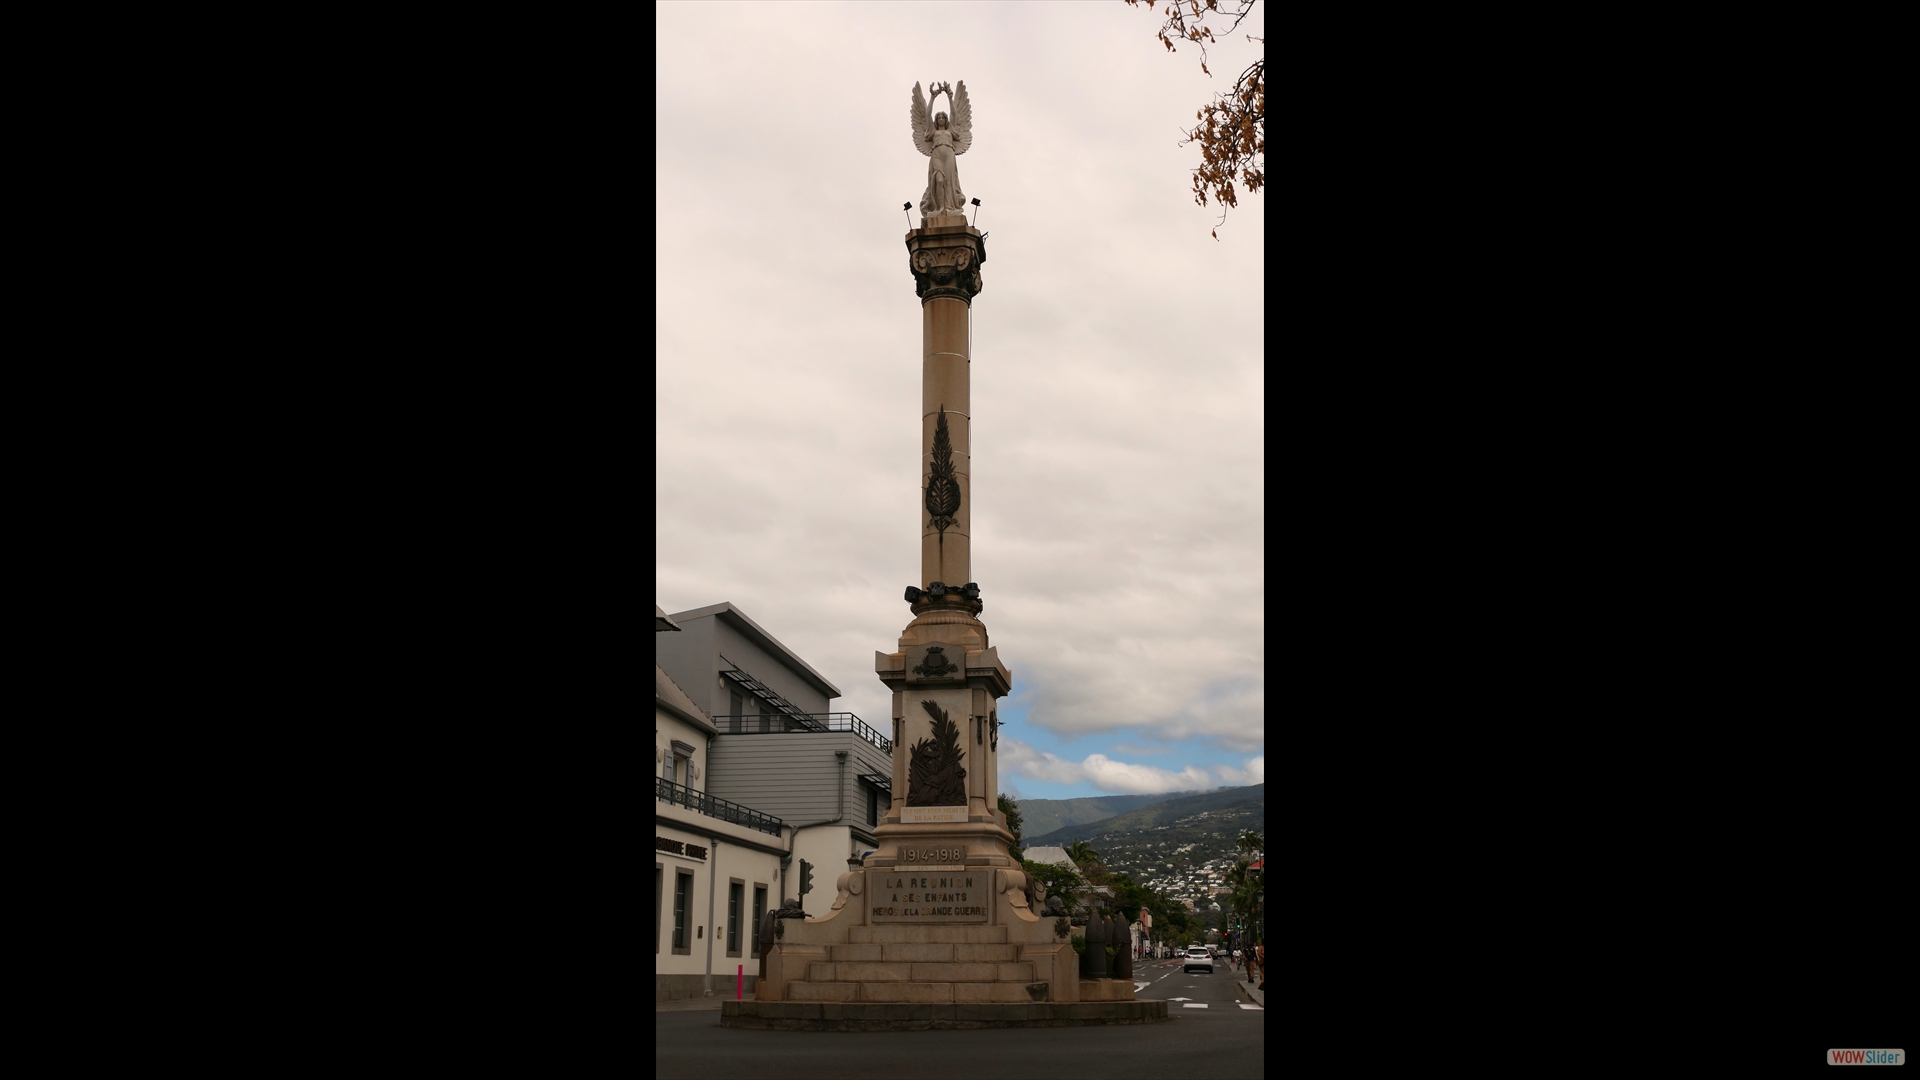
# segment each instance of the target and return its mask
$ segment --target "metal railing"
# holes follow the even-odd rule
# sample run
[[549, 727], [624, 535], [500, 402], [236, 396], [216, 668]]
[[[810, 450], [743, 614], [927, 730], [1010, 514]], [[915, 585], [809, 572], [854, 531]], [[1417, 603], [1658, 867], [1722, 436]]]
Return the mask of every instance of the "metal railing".
[[783, 820], [688, 787], [662, 777], [656, 777], [656, 800], [682, 806], [700, 813], [778, 837], [784, 824]]
[[[892, 754], [892, 741], [867, 725], [856, 715], [849, 712], [831, 713], [786, 713], [746, 714], [739, 716], [718, 716], [714, 718], [721, 734], [777, 734], [837, 731], [851, 732], [887, 754]], [[763, 721], [769, 730], [759, 731]]]

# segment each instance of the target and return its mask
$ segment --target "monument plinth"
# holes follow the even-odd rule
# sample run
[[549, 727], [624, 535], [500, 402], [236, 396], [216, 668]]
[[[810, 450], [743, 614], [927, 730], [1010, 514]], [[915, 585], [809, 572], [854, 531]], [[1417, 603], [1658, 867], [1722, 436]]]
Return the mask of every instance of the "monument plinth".
[[[1132, 981], [1084, 977], [1064, 918], [1041, 916], [1035, 888], [1009, 850], [1013, 838], [997, 805], [998, 700], [1011, 691], [1012, 675], [988, 641], [979, 586], [970, 579], [971, 449], [969, 309], [983, 287], [984, 237], [967, 223], [954, 159], [971, 145], [971, 113], [964, 82], [956, 90], [940, 83], [955, 112], [930, 118], [918, 84], [914, 89], [914, 143], [931, 160], [921, 228], [907, 234], [908, 265], [922, 308], [920, 581], [904, 594], [912, 615], [893, 652], [875, 652], [875, 673], [892, 692], [892, 800], [875, 833], [878, 849], [836, 881], [837, 895], [827, 916], [807, 920], [796, 907], [770, 913], [761, 929], [765, 962], [755, 1002], [727, 1003], [722, 1025], [863, 1027], [1022, 1024], [1134, 1023], [1166, 1018], [1164, 1002], [1134, 1002]], [[946, 1014], [908, 1021], [860, 1004], [931, 1004]], [[822, 1003], [794, 1015], [784, 1003]]]

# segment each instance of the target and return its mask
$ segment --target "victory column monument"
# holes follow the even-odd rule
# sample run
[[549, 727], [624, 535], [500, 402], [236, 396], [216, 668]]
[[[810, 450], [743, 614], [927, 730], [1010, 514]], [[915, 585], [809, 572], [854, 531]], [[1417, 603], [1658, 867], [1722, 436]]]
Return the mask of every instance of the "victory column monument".
[[[760, 928], [762, 967], [754, 1002], [723, 1001], [722, 1025], [846, 1030], [1145, 1022], [1167, 1018], [1165, 1001], [1134, 1001], [1130, 951], [1122, 946], [1110, 973], [1106, 956], [1076, 956], [1065, 917], [1040, 914], [1042, 900], [1009, 850], [1012, 837], [997, 807], [998, 700], [1011, 690], [1012, 675], [988, 640], [979, 585], [970, 580], [971, 450], [969, 307], [983, 288], [984, 238], [966, 223], [957, 159], [972, 147], [971, 106], [964, 81], [931, 85], [933, 101], [946, 94], [953, 113], [932, 113], [918, 83], [913, 88], [911, 119], [914, 146], [929, 159], [919, 227], [905, 236], [909, 267], [922, 308], [920, 582], [905, 589], [912, 617], [892, 652], [875, 652], [875, 673], [892, 692], [892, 801], [875, 834], [880, 847], [837, 879], [837, 896], [825, 918], [808, 919], [795, 904], [769, 914]], [[1097, 915], [1085, 931], [1092, 942], [1125, 933]]]

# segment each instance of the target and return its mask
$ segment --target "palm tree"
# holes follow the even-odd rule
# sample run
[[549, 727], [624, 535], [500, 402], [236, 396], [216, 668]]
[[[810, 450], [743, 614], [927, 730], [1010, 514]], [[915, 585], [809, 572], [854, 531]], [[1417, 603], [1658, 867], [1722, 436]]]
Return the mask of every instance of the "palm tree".
[[1075, 840], [1070, 843], [1065, 850], [1070, 860], [1080, 867], [1089, 862], [1098, 860], [1098, 854], [1085, 840]]
[[1230, 903], [1234, 911], [1242, 916], [1246, 932], [1243, 936], [1249, 945], [1257, 944], [1259, 939], [1259, 914], [1264, 892], [1264, 875], [1250, 870], [1252, 858], [1244, 858], [1237, 861], [1227, 876], [1232, 896]]

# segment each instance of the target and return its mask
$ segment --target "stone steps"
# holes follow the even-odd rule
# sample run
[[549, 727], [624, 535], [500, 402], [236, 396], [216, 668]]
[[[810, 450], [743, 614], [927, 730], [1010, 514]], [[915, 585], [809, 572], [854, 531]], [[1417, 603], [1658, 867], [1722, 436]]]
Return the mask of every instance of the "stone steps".
[[837, 962], [890, 963], [985, 963], [1018, 961], [1020, 946], [1016, 944], [969, 943], [867, 943], [828, 946], [829, 960]]
[[720, 1026], [845, 1031], [956, 1029], [1006, 1027], [1053, 1027], [1101, 1024], [1132, 1024], [1168, 1021], [1167, 1002], [1158, 1000], [1076, 1003], [933, 1003], [927, 1004], [836, 1002], [768, 1002], [727, 1000], [721, 1003]]
[[1059, 945], [1010, 942], [1009, 926], [978, 925], [882, 924], [848, 927], [846, 942], [784, 947], [784, 999], [796, 1003], [851, 1003], [935, 1005], [954, 1007], [976, 1004], [1000, 1007], [1044, 1002], [1049, 997]]
[[842, 981], [809, 981], [789, 983], [786, 988], [787, 999], [796, 1002], [866, 1002], [931, 1004], [1006, 1003], [1029, 1003], [1036, 1000], [1028, 984], [1020, 982], [957, 982], [923, 983], [894, 981], [876, 982]]
[[893, 982], [990, 983], [997, 982], [1027, 984], [1036, 981], [1035, 965], [1031, 962], [815, 962], [808, 964], [804, 982], [812, 983], [849, 982], [866, 983]]

